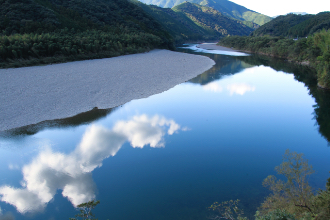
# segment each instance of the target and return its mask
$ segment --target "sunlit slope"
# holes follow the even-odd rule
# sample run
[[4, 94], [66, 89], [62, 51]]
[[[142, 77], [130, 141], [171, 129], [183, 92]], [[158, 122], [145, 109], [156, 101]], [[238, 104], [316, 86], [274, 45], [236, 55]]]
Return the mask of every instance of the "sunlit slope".
[[169, 8], [163, 8], [153, 5], [148, 5], [143, 3], [136, 0], [132, 0], [130, 1], [138, 5], [143, 8], [143, 10], [151, 16], [156, 20], [163, 25], [163, 26], [174, 38], [176, 43], [182, 43], [187, 41], [206, 40], [216, 40], [220, 37], [214, 30], [210, 29], [206, 29], [198, 25], [189, 18], [183, 13], [176, 12]]
[[[227, 0], [189, 0], [188, 2], [199, 4], [205, 6], [212, 7], [212, 8], [217, 10], [225, 15], [244, 21], [249, 21], [255, 23], [259, 25], [262, 25], [270, 21], [272, 18], [248, 9], [240, 5], [234, 3]], [[167, 8], [171, 8], [184, 2], [186, 1], [184, 0], [139, 0], [142, 2], [149, 4], [157, 5], [158, 6]]]
[[177, 43], [188, 41], [201, 40], [217, 40], [222, 37], [230, 35], [249, 35], [253, 30], [253, 29], [245, 25], [244, 22], [225, 16], [221, 13], [209, 7], [199, 5], [187, 2], [181, 4], [172, 8], [163, 8], [153, 5], [148, 5], [135, 0], [130, 1], [140, 6], [146, 12], [154, 18], [165, 27], [165, 28], [173, 37]]
[[187, 2], [186, 2], [171, 8], [176, 12], [184, 14], [194, 22], [205, 29], [210, 29], [216, 31], [221, 37], [231, 35], [248, 35], [253, 29], [243, 24], [243, 22], [226, 16], [221, 13], [213, 8]]

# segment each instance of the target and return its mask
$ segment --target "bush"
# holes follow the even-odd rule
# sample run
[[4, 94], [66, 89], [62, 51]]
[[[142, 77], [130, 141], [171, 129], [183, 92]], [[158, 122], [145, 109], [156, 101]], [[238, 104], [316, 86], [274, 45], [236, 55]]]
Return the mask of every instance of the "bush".
[[265, 215], [261, 216], [260, 217], [260, 212], [257, 211], [256, 215], [255, 216], [255, 220], [294, 220], [296, 219], [294, 215], [289, 213], [285, 210], [281, 209], [277, 209], [275, 210], [270, 212]]

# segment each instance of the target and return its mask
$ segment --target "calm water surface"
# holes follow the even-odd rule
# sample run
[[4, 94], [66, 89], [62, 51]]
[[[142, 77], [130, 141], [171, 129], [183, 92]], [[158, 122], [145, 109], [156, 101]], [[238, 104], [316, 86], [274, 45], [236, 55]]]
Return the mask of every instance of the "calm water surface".
[[[105, 110], [95, 109], [72, 118], [47, 122], [14, 130], [0, 134], [0, 214], [15, 219], [68, 219], [78, 213], [73, 206], [94, 198], [102, 202], [93, 211], [99, 219], [140, 220], [197, 219], [206, 219], [211, 214], [206, 208], [216, 201], [220, 202], [231, 199], [240, 199], [242, 207], [248, 216], [252, 216], [269, 191], [262, 187], [262, 180], [270, 174], [275, 174], [274, 167], [280, 164], [282, 156], [286, 149], [304, 154], [316, 171], [309, 181], [314, 188], [323, 188], [329, 175], [330, 166], [328, 141], [330, 137], [329, 93], [318, 89], [313, 74], [310, 70], [267, 58], [252, 56], [232, 56], [208, 53], [194, 52], [205, 55], [215, 60], [216, 64], [213, 68], [188, 82], [178, 85], [167, 91], [145, 99], [135, 100], [113, 109]], [[181, 51], [192, 53], [185, 49]]]

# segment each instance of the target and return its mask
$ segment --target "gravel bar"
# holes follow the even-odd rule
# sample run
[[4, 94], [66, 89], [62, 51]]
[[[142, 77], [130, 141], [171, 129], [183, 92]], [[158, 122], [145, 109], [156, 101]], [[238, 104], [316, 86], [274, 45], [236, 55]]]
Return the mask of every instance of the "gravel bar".
[[113, 58], [79, 61], [52, 65], [5, 69], [0, 69], [0, 131], [2, 131], [38, 123], [47, 120], [59, 119], [73, 116], [90, 110], [96, 107], [100, 109], [106, 109], [118, 106], [135, 99], [145, 98], [158, 93], [165, 91], [198, 75], [211, 68], [216, 63], [207, 57], [164, 50], [154, 50], [147, 53], [128, 55]]

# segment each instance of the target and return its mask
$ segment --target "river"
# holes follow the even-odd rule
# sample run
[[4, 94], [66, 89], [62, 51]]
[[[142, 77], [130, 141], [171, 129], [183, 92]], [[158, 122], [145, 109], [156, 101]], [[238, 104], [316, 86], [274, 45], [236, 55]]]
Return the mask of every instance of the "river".
[[274, 167], [279, 165], [286, 149], [304, 154], [316, 171], [310, 178], [310, 184], [314, 189], [324, 188], [330, 169], [330, 149], [328, 143], [330, 139], [330, 93], [317, 88], [314, 73], [308, 68], [294, 65], [270, 58], [257, 56], [235, 56], [192, 51], [184, 48], [180, 52], [204, 55], [213, 59], [217, 64], [199, 76], [164, 92], [145, 98], [132, 101], [112, 109], [97, 109], [69, 118], [45, 122], [0, 133], [0, 215], [15, 219], [69, 219], [79, 212], [73, 206], [92, 199], [100, 200], [100, 204], [95, 208], [94, 213], [98, 219], [129, 220], [207, 219], [212, 213], [207, 208], [215, 201], [220, 202], [232, 199], [239, 199], [242, 208], [248, 217], [252, 217], [260, 204], [270, 192], [262, 186], [262, 182], [268, 175], [275, 174]]

